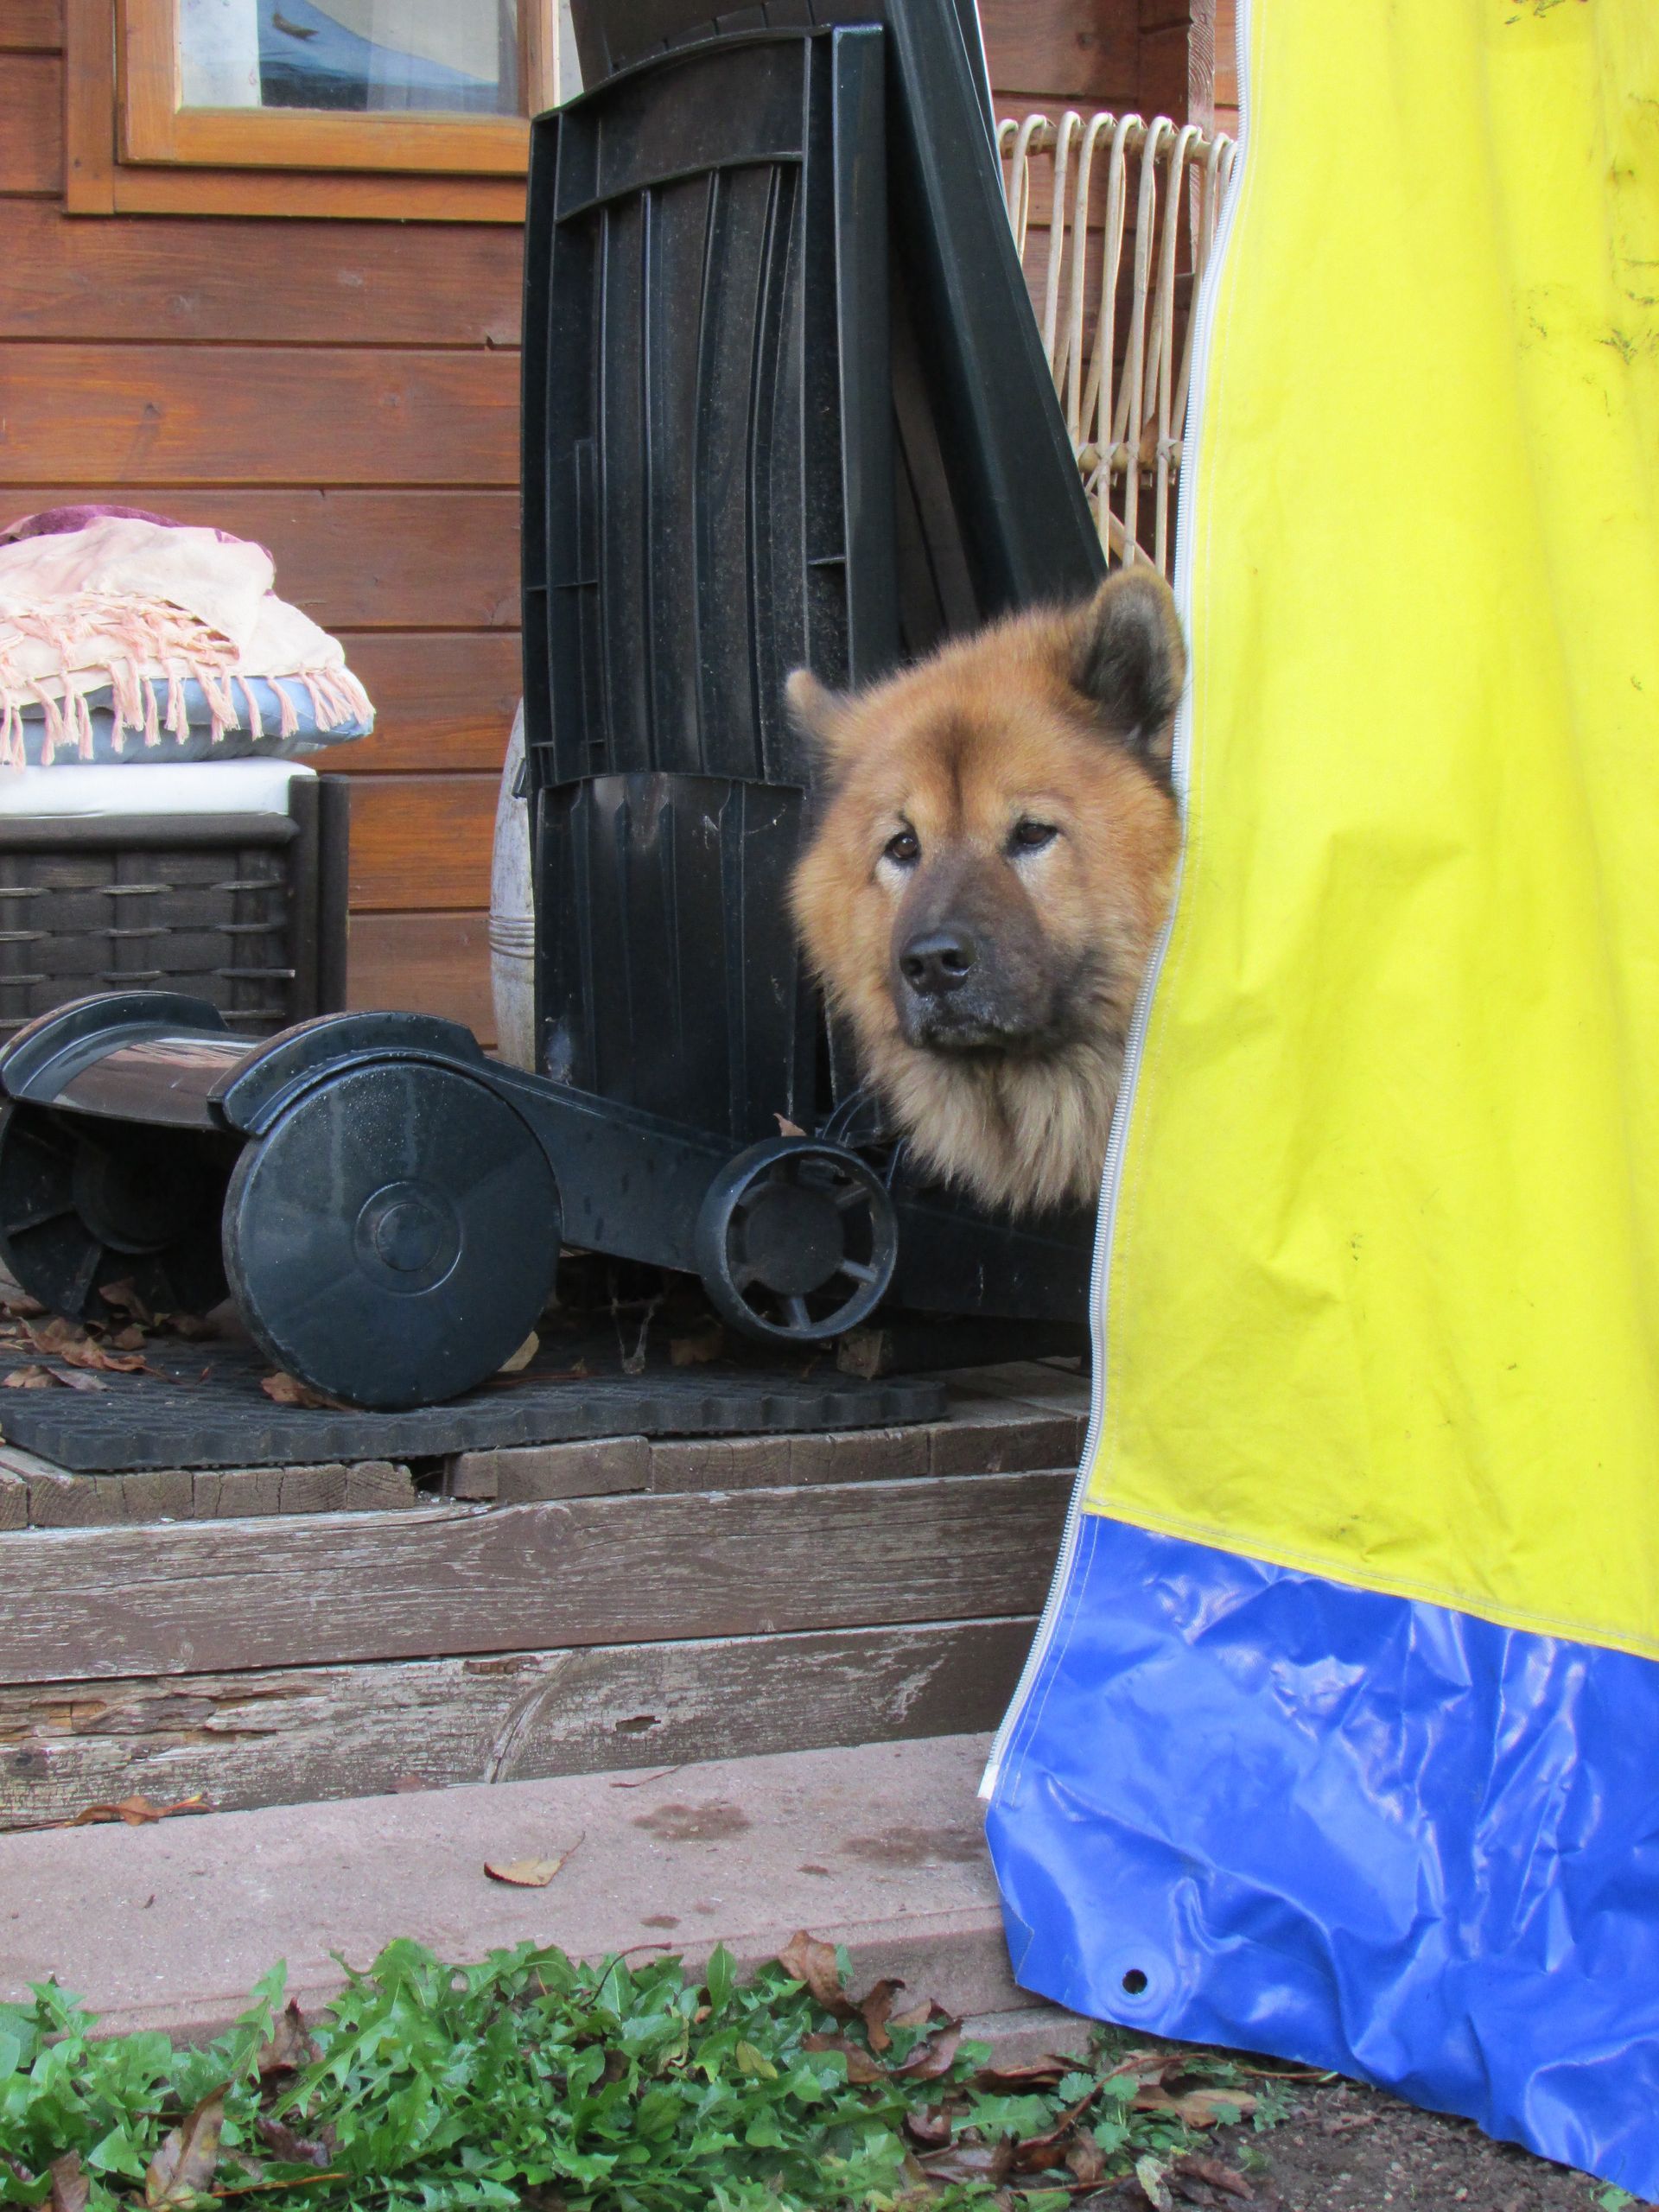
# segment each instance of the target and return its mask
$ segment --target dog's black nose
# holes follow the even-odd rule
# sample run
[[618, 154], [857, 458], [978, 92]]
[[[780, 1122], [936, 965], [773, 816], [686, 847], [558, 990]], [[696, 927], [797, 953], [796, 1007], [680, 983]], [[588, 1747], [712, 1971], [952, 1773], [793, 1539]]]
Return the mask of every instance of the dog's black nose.
[[906, 945], [900, 956], [899, 968], [908, 987], [920, 997], [937, 997], [958, 990], [966, 981], [976, 958], [976, 947], [967, 931], [943, 927], [916, 936]]

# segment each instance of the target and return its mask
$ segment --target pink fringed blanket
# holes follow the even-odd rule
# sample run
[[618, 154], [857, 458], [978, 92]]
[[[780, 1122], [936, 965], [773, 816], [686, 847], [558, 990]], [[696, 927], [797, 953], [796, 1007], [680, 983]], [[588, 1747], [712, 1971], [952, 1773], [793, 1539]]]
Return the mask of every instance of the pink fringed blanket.
[[[208, 705], [214, 744], [232, 727], [264, 734], [251, 678], [294, 678], [302, 684], [322, 729], [372, 718], [372, 708], [336, 640], [272, 592], [273, 563], [264, 549], [210, 529], [172, 524], [136, 513], [93, 513], [91, 519], [46, 515], [15, 527], [0, 543], [0, 766], [23, 766], [22, 715], [33, 707], [45, 715], [43, 760], [66, 747], [90, 758], [93, 741], [88, 696], [108, 689], [118, 747], [130, 729], [156, 746], [162, 728], [183, 734], [183, 682], [194, 678]], [[293, 708], [276, 683], [284, 738], [298, 728]]]

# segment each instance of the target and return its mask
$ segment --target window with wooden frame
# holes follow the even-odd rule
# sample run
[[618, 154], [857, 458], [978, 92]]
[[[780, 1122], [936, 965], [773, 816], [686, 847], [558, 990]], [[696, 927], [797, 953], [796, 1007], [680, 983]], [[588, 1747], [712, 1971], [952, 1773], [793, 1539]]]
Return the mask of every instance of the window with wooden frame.
[[68, 204], [70, 213], [181, 212], [522, 220], [529, 117], [556, 103], [575, 69], [567, 0], [66, 0]]

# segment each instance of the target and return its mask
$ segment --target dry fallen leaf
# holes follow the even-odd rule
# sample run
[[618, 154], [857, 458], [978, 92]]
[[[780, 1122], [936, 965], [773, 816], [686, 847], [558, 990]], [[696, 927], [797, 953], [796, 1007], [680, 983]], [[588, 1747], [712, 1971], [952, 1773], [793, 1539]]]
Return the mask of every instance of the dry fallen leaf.
[[48, 2212], [85, 2212], [90, 2198], [90, 2181], [82, 2171], [78, 2154], [72, 2150], [53, 2163], [48, 2169], [50, 2192], [48, 2202]]
[[115, 1311], [127, 1313], [137, 1324], [149, 1324], [155, 1319], [138, 1294], [132, 1280], [124, 1278], [102, 1288], [99, 1294], [105, 1305]]
[[1374, 2126], [1376, 2117], [1374, 2113], [1361, 2111], [1338, 2115], [1321, 2123], [1320, 2133], [1326, 2136], [1340, 2135]]
[[942, 2148], [949, 2145], [951, 2139], [953, 2125], [950, 2112], [942, 2107], [923, 2107], [906, 2113], [903, 2124], [905, 2132], [912, 2142], [925, 2149]]
[[47, 1370], [53, 1381], [79, 1392], [96, 1392], [106, 1390], [109, 1386], [96, 1374], [85, 1371], [79, 1367], [73, 1367], [67, 1364], [54, 1364]]
[[160, 1808], [143, 1796], [133, 1796], [115, 1802], [97, 1804], [85, 1808], [63, 1825], [74, 1826], [119, 1821], [132, 1826], [147, 1825], [177, 1815], [210, 1811], [211, 1808], [204, 1793], [200, 1793]]
[[35, 1350], [48, 1356], [63, 1357], [69, 1348], [88, 1344], [92, 1340], [83, 1323], [59, 1315], [49, 1315], [41, 1319], [26, 1324], [23, 1333]]
[[1181, 2158], [1170, 2171], [1175, 2177], [1191, 2177], [1212, 2189], [1243, 2200], [1252, 2200], [1255, 2193], [1249, 2182], [1242, 2175], [1227, 2167], [1214, 2158], [1192, 2152]]
[[1144, 2195], [1157, 2212], [1173, 2212], [1173, 2200], [1166, 2181], [1166, 2169], [1160, 2161], [1148, 2154], [1136, 2159], [1135, 2172]]
[[214, 1338], [224, 1332], [205, 1316], [183, 1313], [170, 1313], [156, 1317], [156, 1325], [158, 1330], [189, 1341], [199, 1341]]
[[884, 2070], [868, 2052], [836, 2033], [810, 2033], [803, 2037], [802, 2049], [814, 2052], [839, 2052], [845, 2061], [847, 2081], [852, 2084], [875, 2083], [886, 2078]]
[[1157, 2086], [1146, 2086], [1136, 2091], [1132, 2107], [1135, 2112], [1170, 2113], [1189, 2127], [1202, 2128], [1232, 2124], [1254, 2113], [1257, 2100], [1250, 2093], [1211, 2087], [1198, 2088], [1174, 2095]]
[[315, 2060], [320, 2050], [306, 2028], [297, 2001], [291, 1999], [276, 2019], [270, 2038], [261, 2047], [257, 2057], [257, 2069], [262, 2082], [300, 2069]]
[[990, 2066], [980, 2069], [972, 2079], [976, 2088], [1014, 2093], [1031, 2092], [1055, 2086], [1067, 2074], [1078, 2070], [1078, 2059], [1055, 2055], [1025, 2064], [1004, 2067]]
[[930, 2180], [946, 2183], [982, 2183], [996, 2189], [1007, 2179], [1014, 2165], [1014, 2146], [1011, 2140], [1005, 2138], [994, 2145], [980, 2146], [964, 2144], [925, 2158], [922, 2162]]
[[712, 1322], [694, 1332], [670, 1339], [671, 1363], [677, 1368], [709, 1363], [721, 1357], [725, 1349], [724, 1332], [719, 1322]]
[[498, 1372], [504, 1374], [516, 1374], [527, 1368], [540, 1350], [540, 1338], [533, 1329], [520, 1345], [501, 1365]]
[[1104, 2178], [1107, 2168], [1106, 2156], [1097, 2142], [1090, 2136], [1084, 2135], [1075, 2139], [1065, 2151], [1063, 2164], [1077, 2183], [1091, 2189]]
[[337, 2148], [332, 2127], [325, 2126], [318, 2139], [305, 2139], [283, 2120], [262, 2114], [255, 2123], [263, 2141], [276, 2158], [285, 2163], [327, 2169]]
[[314, 1409], [346, 1410], [339, 1401], [322, 1393], [285, 1372], [280, 1371], [261, 1378], [261, 1390], [278, 1405]]
[[549, 1885], [580, 1845], [583, 1838], [580, 1837], [564, 1851], [543, 1859], [522, 1859], [499, 1865], [486, 1861], [483, 1870], [487, 1877], [497, 1882], [517, 1887], [540, 1889]]
[[200, 2101], [180, 2127], [170, 2131], [148, 2168], [144, 2181], [144, 2202], [154, 2212], [156, 2208], [190, 2206], [208, 2190], [217, 2165], [224, 2114], [225, 2089], [220, 2088]]
[[884, 1979], [878, 1981], [862, 1999], [857, 2001], [857, 2008], [864, 2022], [872, 2049], [879, 2054], [884, 2053], [891, 2047], [892, 2038], [887, 2031], [887, 2023], [892, 2012], [893, 1996], [906, 1986], [897, 1979]]
[[897, 2078], [911, 2081], [929, 2081], [940, 2078], [950, 2069], [961, 2037], [961, 2022], [948, 2019], [938, 2032], [918, 2045], [904, 2063], [892, 2070]]
[[804, 1129], [780, 1112], [774, 1111], [774, 1116], [780, 1135], [789, 1138], [804, 1138], [806, 1134]]
[[791, 1937], [789, 1943], [778, 1955], [778, 1961], [791, 1977], [804, 1984], [816, 2003], [839, 2020], [850, 2020], [855, 2015], [855, 2008], [841, 1985], [835, 1947], [812, 1936], [807, 1930], [798, 1930]]
[[1073, 2130], [1078, 2120], [1094, 2101], [1096, 2092], [1091, 2088], [1085, 2096], [1063, 2113], [1052, 2126], [1043, 2133], [1020, 2139], [1016, 2145], [1015, 2162], [1021, 2173], [1045, 2172], [1065, 2164]]
[[15, 1389], [37, 1389], [55, 1388], [54, 1376], [42, 1367], [36, 1364], [29, 1364], [11, 1370], [5, 1376], [0, 1387]]
[[146, 1366], [143, 1358], [130, 1351], [111, 1351], [99, 1342], [81, 1324], [56, 1317], [43, 1323], [27, 1325], [24, 1332], [33, 1351], [68, 1368], [103, 1371], [139, 1372]]

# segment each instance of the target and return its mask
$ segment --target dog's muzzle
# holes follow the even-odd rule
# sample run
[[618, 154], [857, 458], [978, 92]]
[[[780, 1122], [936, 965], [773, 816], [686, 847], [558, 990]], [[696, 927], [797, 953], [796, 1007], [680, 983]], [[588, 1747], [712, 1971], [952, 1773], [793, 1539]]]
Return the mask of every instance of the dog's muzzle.
[[1028, 995], [1010, 990], [971, 932], [960, 926], [941, 925], [927, 929], [909, 938], [897, 951], [894, 995], [902, 1033], [911, 1046], [948, 1052], [1007, 1052], [1032, 1049], [1047, 1033], [1049, 1009], [1022, 1003]]

